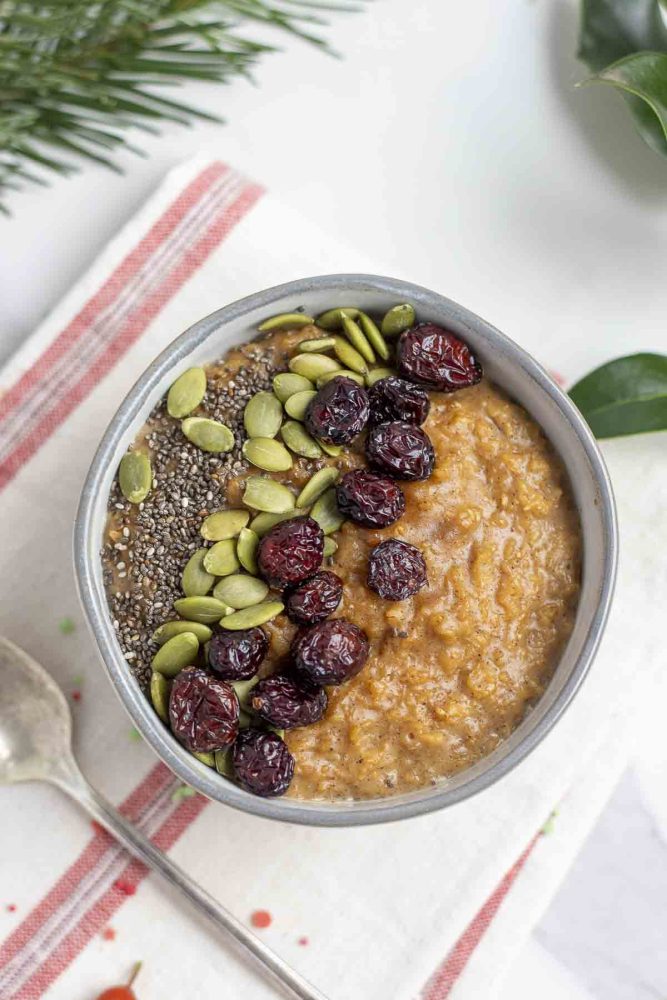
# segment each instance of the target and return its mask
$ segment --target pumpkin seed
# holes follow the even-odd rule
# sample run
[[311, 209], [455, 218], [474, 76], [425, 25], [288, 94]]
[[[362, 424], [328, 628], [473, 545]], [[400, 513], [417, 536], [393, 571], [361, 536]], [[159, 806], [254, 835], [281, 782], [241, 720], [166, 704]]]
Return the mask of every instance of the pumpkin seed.
[[259, 542], [259, 537], [254, 530], [244, 527], [241, 531], [237, 540], [237, 556], [242, 567], [251, 574], [256, 575], [258, 571], [256, 555]]
[[415, 311], [413, 306], [407, 303], [397, 305], [388, 310], [383, 319], [381, 325], [381, 332], [385, 337], [394, 338], [407, 329], [414, 325], [415, 321]]
[[324, 467], [316, 472], [310, 479], [303, 488], [297, 498], [296, 503], [297, 508], [303, 508], [309, 506], [338, 481], [340, 474], [339, 470], [333, 467]]
[[375, 354], [369, 342], [357, 323], [352, 319], [343, 315], [343, 329], [349, 341], [359, 354], [369, 363], [374, 363], [376, 359]]
[[298, 351], [307, 353], [318, 352], [329, 350], [334, 347], [334, 337], [322, 337], [324, 338], [309, 339], [299, 342], [298, 347]]
[[237, 696], [241, 709], [247, 712], [252, 711], [250, 699], [250, 694], [254, 687], [258, 684], [260, 679], [257, 675], [249, 679], [236, 681], [232, 681], [231, 684]]
[[290, 359], [289, 364], [290, 371], [303, 376], [314, 382], [321, 376], [328, 372], [333, 372], [338, 371], [341, 367], [338, 361], [325, 355], [317, 353], [303, 354], [299, 354]]
[[184, 418], [194, 411], [201, 403], [205, 395], [207, 386], [206, 372], [200, 367], [194, 367], [189, 369], [177, 378], [170, 388], [167, 397], [167, 410], [170, 416], [177, 418]]
[[193, 632], [184, 632], [168, 640], [158, 651], [152, 659], [152, 671], [163, 674], [167, 677], [174, 677], [186, 666], [192, 663], [196, 657], [199, 647], [199, 641]]
[[330, 444], [322, 441], [318, 441], [323, 451], [328, 455], [332, 457], [336, 457], [340, 456], [343, 450], [343, 445], [338, 445]]
[[288, 398], [295, 393], [313, 389], [313, 383], [307, 378], [301, 375], [291, 372], [282, 372], [273, 377], [273, 386], [274, 392], [281, 403], [285, 404]]
[[286, 471], [292, 467], [292, 459], [288, 451], [281, 442], [269, 437], [257, 437], [245, 441], [242, 448], [243, 457], [254, 466], [266, 471], [273, 472]]
[[234, 447], [234, 435], [226, 425], [212, 419], [201, 417], [187, 417], [181, 424], [182, 431], [186, 438], [202, 450], [213, 453], [227, 453]]
[[359, 373], [363, 376], [369, 371], [366, 362], [360, 353], [342, 336], [335, 337], [335, 353], [345, 368]]
[[248, 511], [240, 509], [225, 509], [213, 513], [207, 516], [202, 523], [200, 530], [202, 537], [209, 541], [220, 541], [225, 539], [237, 537], [242, 529], [247, 525], [250, 516]]
[[192, 632], [198, 639], [202, 643], [209, 641], [212, 635], [212, 631], [207, 625], [191, 621], [172, 620], [165, 623], [156, 629], [151, 638], [151, 641], [161, 646], [169, 639], [185, 632]]
[[253, 721], [253, 716], [249, 713], [244, 710], [245, 709], [240, 708], [239, 713], [239, 729], [249, 728]]
[[357, 317], [359, 313], [358, 309], [354, 307], [341, 307], [328, 310], [316, 318], [315, 322], [317, 326], [325, 330], [337, 330], [341, 328], [343, 316], [346, 315], [353, 319]]
[[216, 543], [206, 551], [203, 561], [204, 568], [215, 576], [225, 576], [238, 571], [240, 565], [236, 553], [236, 543], [234, 539], [226, 539]]
[[307, 409], [311, 401], [318, 393], [313, 390], [306, 390], [294, 394], [288, 399], [285, 405], [285, 409], [288, 415], [297, 420], [304, 421]]
[[186, 619], [209, 625], [217, 622], [225, 613], [225, 605], [217, 599], [211, 596], [198, 596], [177, 599], [174, 603], [174, 607], [177, 613]]
[[338, 531], [344, 522], [344, 518], [339, 510], [336, 499], [336, 493], [335, 489], [331, 488], [321, 495], [315, 503], [310, 513], [311, 517], [318, 522], [325, 535]]
[[186, 597], [207, 595], [215, 582], [215, 576], [207, 572], [204, 567], [204, 559], [208, 551], [204, 548], [200, 548], [193, 553], [184, 568], [181, 579], [181, 587]]
[[304, 313], [285, 313], [274, 316], [262, 322], [258, 327], [259, 332], [266, 332], [278, 329], [294, 329], [313, 324], [314, 318]]
[[320, 446], [317, 442], [305, 429], [302, 424], [295, 420], [291, 420], [282, 425], [281, 431], [281, 435], [286, 445], [296, 454], [307, 458], [314, 459], [319, 458], [322, 453]]
[[281, 522], [297, 516], [304, 516], [306, 512], [304, 509], [294, 509], [279, 514], [267, 513], [260, 513], [251, 523], [250, 527], [255, 534], [260, 538], [264, 536], [272, 527]]
[[342, 369], [335, 372], [326, 373], [317, 379], [317, 388], [319, 389], [335, 378], [340, 377], [344, 377], [354, 381], [361, 386], [365, 385], [365, 380], [364, 375], [356, 371]]
[[219, 581], [213, 592], [215, 597], [222, 601], [235, 610], [243, 609], [260, 603], [268, 596], [269, 587], [264, 581], [253, 576], [235, 574], [226, 577]]
[[202, 763], [210, 767], [215, 767], [214, 754], [211, 752], [197, 752], [191, 751], [192, 756], [193, 756]]
[[333, 556], [338, 549], [338, 545], [333, 538], [327, 536], [324, 540], [324, 544], [323, 557], [326, 558]]
[[169, 724], [169, 699], [171, 684], [167, 677], [163, 674], [159, 672], [153, 671], [150, 683], [150, 695], [153, 706], [158, 716], [164, 723]]
[[273, 513], [284, 513], [293, 509], [295, 505], [295, 499], [293, 494], [286, 486], [268, 478], [252, 476], [247, 478], [243, 500], [246, 505], [257, 510]]
[[231, 748], [223, 750], [217, 750], [214, 752], [215, 770], [221, 775], [228, 778], [234, 778], [234, 773]]
[[369, 387], [379, 380], [386, 378], [390, 376], [394, 376], [398, 373], [394, 369], [390, 368], [378, 367], [370, 371], [366, 377], [366, 382]]
[[139, 451], [130, 451], [123, 456], [120, 463], [118, 476], [120, 488], [123, 495], [130, 503], [137, 504], [143, 502], [150, 490], [153, 478], [151, 464], [148, 455]]
[[244, 630], [262, 625], [279, 615], [284, 609], [283, 603], [279, 601], [268, 601], [237, 611], [221, 619], [220, 624], [222, 628], [233, 630]]
[[276, 436], [282, 422], [283, 415], [281, 402], [272, 392], [264, 391], [255, 394], [246, 405], [243, 419], [246, 432], [250, 438], [272, 438]]
[[367, 339], [374, 350], [382, 360], [388, 360], [390, 356], [390, 349], [377, 325], [366, 313], [360, 312], [357, 321]]

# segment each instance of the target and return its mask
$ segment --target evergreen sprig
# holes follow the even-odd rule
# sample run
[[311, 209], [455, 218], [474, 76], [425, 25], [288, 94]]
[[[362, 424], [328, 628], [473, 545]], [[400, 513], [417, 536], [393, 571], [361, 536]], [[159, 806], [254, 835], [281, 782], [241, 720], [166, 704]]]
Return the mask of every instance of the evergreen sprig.
[[276, 51], [275, 45], [251, 40], [244, 29], [253, 24], [293, 34], [330, 52], [319, 33], [325, 11], [357, 9], [347, 4], [309, 2], [305, 0], [65, 0], [0, 0], [0, 210], [8, 191], [29, 182], [43, 183], [49, 170], [66, 175], [77, 169], [78, 159], [93, 160], [117, 170], [113, 155], [121, 146], [139, 152], [127, 139], [127, 130], [134, 126], [153, 133], [164, 120], [187, 125], [192, 119], [225, 120], [164, 94], [164, 87], [193, 79], [225, 84], [238, 75], [247, 77], [260, 55]]

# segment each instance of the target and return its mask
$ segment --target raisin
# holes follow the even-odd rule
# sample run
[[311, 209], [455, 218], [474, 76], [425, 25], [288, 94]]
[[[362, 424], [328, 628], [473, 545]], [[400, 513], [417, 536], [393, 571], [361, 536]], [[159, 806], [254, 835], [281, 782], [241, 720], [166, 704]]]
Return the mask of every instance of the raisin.
[[286, 792], [293, 777], [295, 761], [286, 744], [277, 734], [248, 727], [240, 732], [232, 752], [232, 762], [235, 776], [241, 786], [251, 793], [264, 797], [280, 796]]
[[427, 417], [430, 409], [430, 402], [427, 392], [419, 386], [395, 376], [390, 376], [376, 382], [369, 391], [370, 411], [370, 423], [375, 426], [381, 423], [399, 420], [418, 425], [423, 424]]
[[401, 421], [395, 421], [381, 424], [370, 431], [366, 443], [366, 453], [370, 464], [390, 477], [401, 480], [423, 480], [429, 477], [435, 464], [435, 452], [430, 438], [420, 427]]
[[239, 703], [233, 688], [227, 683], [214, 677], [202, 668], [191, 666], [182, 669], [173, 682], [170, 695], [169, 712], [172, 733], [192, 752], [207, 752], [226, 748], [234, 742], [239, 728]]
[[482, 377], [482, 368], [466, 344], [453, 334], [434, 324], [422, 323], [405, 331], [399, 338], [397, 349], [397, 366], [400, 374], [409, 380], [436, 390], [450, 392], [479, 383]]
[[383, 598], [392, 601], [403, 600], [415, 594], [428, 583], [426, 566], [422, 553], [414, 546], [397, 539], [389, 539], [374, 547], [369, 558], [367, 582], [369, 587]]
[[339, 685], [359, 673], [368, 658], [369, 644], [366, 634], [356, 625], [344, 619], [336, 619], [323, 622], [298, 634], [292, 645], [292, 651], [297, 679], [307, 685]]
[[285, 601], [286, 612], [291, 621], [299, 625], [314, 625], [324, 620], [337, 609], [342, 597], [343, 585], [341, 580], [335, 573], [328, 571], [321, 571], [289, 591]]
[[306, 428], [314, 437], [327, 443], [336, 445], [350, 443], [366, 426], [369, 416], [369, 398], [366, 390], [350, 379], [343, 377], [336, 377], [327, 383], [310, 403], [306, 412], [305, 421]]
[[218, 628], [207, 645], [207, 657], [209, 666], [213, 674], [220, 679], [233, 681], [248, 679], [254, 675], [268, 651], [268, 638], [261, 628], [255, 627], [250, 629], [235, 631]]
[[401, 517], [405, 510], [406, 501], [402, 490], [393, 480], [364, 469], [356, 469], [347, 473], [336, 487], [337, 504], [341, 512], [355, 522], [364, 526], [374, 528], [383, 528], [393, 523]]
[[324, 534], [319, 524], [312, 518], [305, 516], [283, 521], [274, 526], [260, 541], [257, 558], [260, 573], [272, 587], [280, 589], [296, 584], [313, 575], [319, 568], [322, 562], [324, 545]]
[[265, 722], [277, 727], [287, 729], [311, 725], [321, 719], [327, 707], [327, 695], [323, 688], [311, 688], [307, 690], [300, 686], [290, 677], [283, 675], [274, 675], [260, 681], [252, 691], [251, 704], [253, 709]]

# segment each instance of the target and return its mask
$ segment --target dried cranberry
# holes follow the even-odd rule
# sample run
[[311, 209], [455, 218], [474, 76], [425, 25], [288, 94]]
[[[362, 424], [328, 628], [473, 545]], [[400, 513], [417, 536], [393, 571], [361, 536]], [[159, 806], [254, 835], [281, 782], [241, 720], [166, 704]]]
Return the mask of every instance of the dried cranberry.
[[453, 334], [434, 324], [422, 323], [404, 332], [399, 339], [397, 349], [397, 366], [400, 374], [412, 381], [437, 390], [450, 392], [478, 383], [482, 377], [482, 368], [466, 344]]
[[314, 519], [304, 516], [283, 521], [274, 526], [260, 541], [257, 557], [260, 572], [270, 585], [279, 589], [298, 583], [314, 574], [322, 563], [324, 544], [324, 535], [321, 527]]
[[432, 443], [428, 435], [419, 427], [401, 420], [382, 424], [370, 430], [366, 443], [366, 452], [369, 462], [380, 471], [393, 478], [401, 480], [423, 480], [429, 477], [435, 464], [435, 455]]
[[285, 601], [286, 612], [291, 621], [299, 625], [311, 625], [316, 624], [324, 620], [335, 611], [341, 601], [343, 586], [341, 579], [334, 573], [329, 571], [322, 571], [290, 590]]
[[356, 469], [347, 473], [336, 487], [336, 496], [339, 509], [347, 517], [359, 524], [373, 528], [383, 528], [393, 523], [401, 517], [405, 510], [405, 497], [400, 487], [393, 480], [364, 469]]
[[428, 583], [426, 566], [422, 553], [414, 546], [397, 539], [390, 539], [377, 545], [372, 551], [369, 558], [367, 582], [369, 587], [385, 599], [395, 601], [403, 600], [415, 594]]
[[219, 628], [214, 634], [208, 644], [208, 664], [214, 675], [220, 679], [233, 681], [251, 678], [257, 671], [268, 650], [269, 643], [266, 635], [260, 627], [236, 631]]
[[369, 643], [366, 634], [356, 625], [344, 619], [336, 619], [323, 622], [298, 634], [292, 645], [292, 652], [298, 679], [310, 685], [338, 685], [357, 675], [366, 662], [369, 651]]
[[369, 391], [370, 409], [370, 422], [374, 426], [384, 422], [399, 420], [418, 425], [423, 424], [429, 414], [430, 404], [427, 392], [422, 388], [396, 376], [390, 376], [375, 382]]
[[248, 728], [240, 732], [232, 752], [232, 760], [235, 776], [241, 786], [251, 793], [264, 797], [280, 796], [286, 792], [293, 777], [295, 761], [286, 744], [277, 734], [256, 729]]
[[254, 711], [266, 722], [277, 727], [288, 729], [310, 725], [318, 721], [323, 715], [327, 706], [327, 695], [323, 688], [310, 688], [306, 690], [289, 677], [284, 675], [274, 675], [260, 681], [252, 691], [251, 704]]
[[309, 432], [316, 438], [331, 444], [348, 444], [365, 428], [369, 415], [369, 398], [366, 390], [347, 377], [336, 377], [323, 386], [309, 405], [306, 413], [305, 424]]
[[202, 668], [191, 666], [182, 669], [173, 682], [170, 695], [169, 712], [172, 733], [192, 752], [207, 752], [228, 747], [236, 738], [239, 726], [239, 703], [234, 689], [227, 683], [214, 677]]

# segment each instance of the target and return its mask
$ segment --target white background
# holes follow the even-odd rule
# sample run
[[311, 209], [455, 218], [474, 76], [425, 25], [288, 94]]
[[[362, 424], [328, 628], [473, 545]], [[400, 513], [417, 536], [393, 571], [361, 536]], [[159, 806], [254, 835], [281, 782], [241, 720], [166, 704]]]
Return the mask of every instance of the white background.
[[[224, 89], [191, 84], [178, 95], [229, 118], [227, 127], [166, 128], [160, 138], [138, 137], [149, 157], [122, 156], [122, 178], [91, 165], [75, 178], [11, 198], [12, 219], [1, 223], [0, 361], [19, 345], [174, 164], [203, 148], [244, 170], [293, 207], [318, 220], [322, 229], [382, 261], [390, 272], [437, 289], [477, 311], [520, 342], [526, 330], [543, 330], [542, 362], [571, 380], [612, 357], [641, 350], [667, 350], [667, 164], [641, 144], [619, 97], [603, 87], [574, 88], [586, 73], [576, 59], [576, 5], [568, 0], [481, 0], [463, 5], [450, 0], [375, 0], [366, 13], [336, 18], [330, 38], [345, 57], [338, 62], [285, 38], [284, 53], [264, 59], [256, 74], [257, 88], [243, 81]], [[513, 974], [505, 996], [559, 1000], [591, 995], [609, 1000], [631, 1000], [667, 996], [667, 962], [661, 929], [667, 925], [666, 828], [667, 751], [659, 715], [647, 721], [637, 760]], [[290, 255], [289, 231], [256, 253]]]

